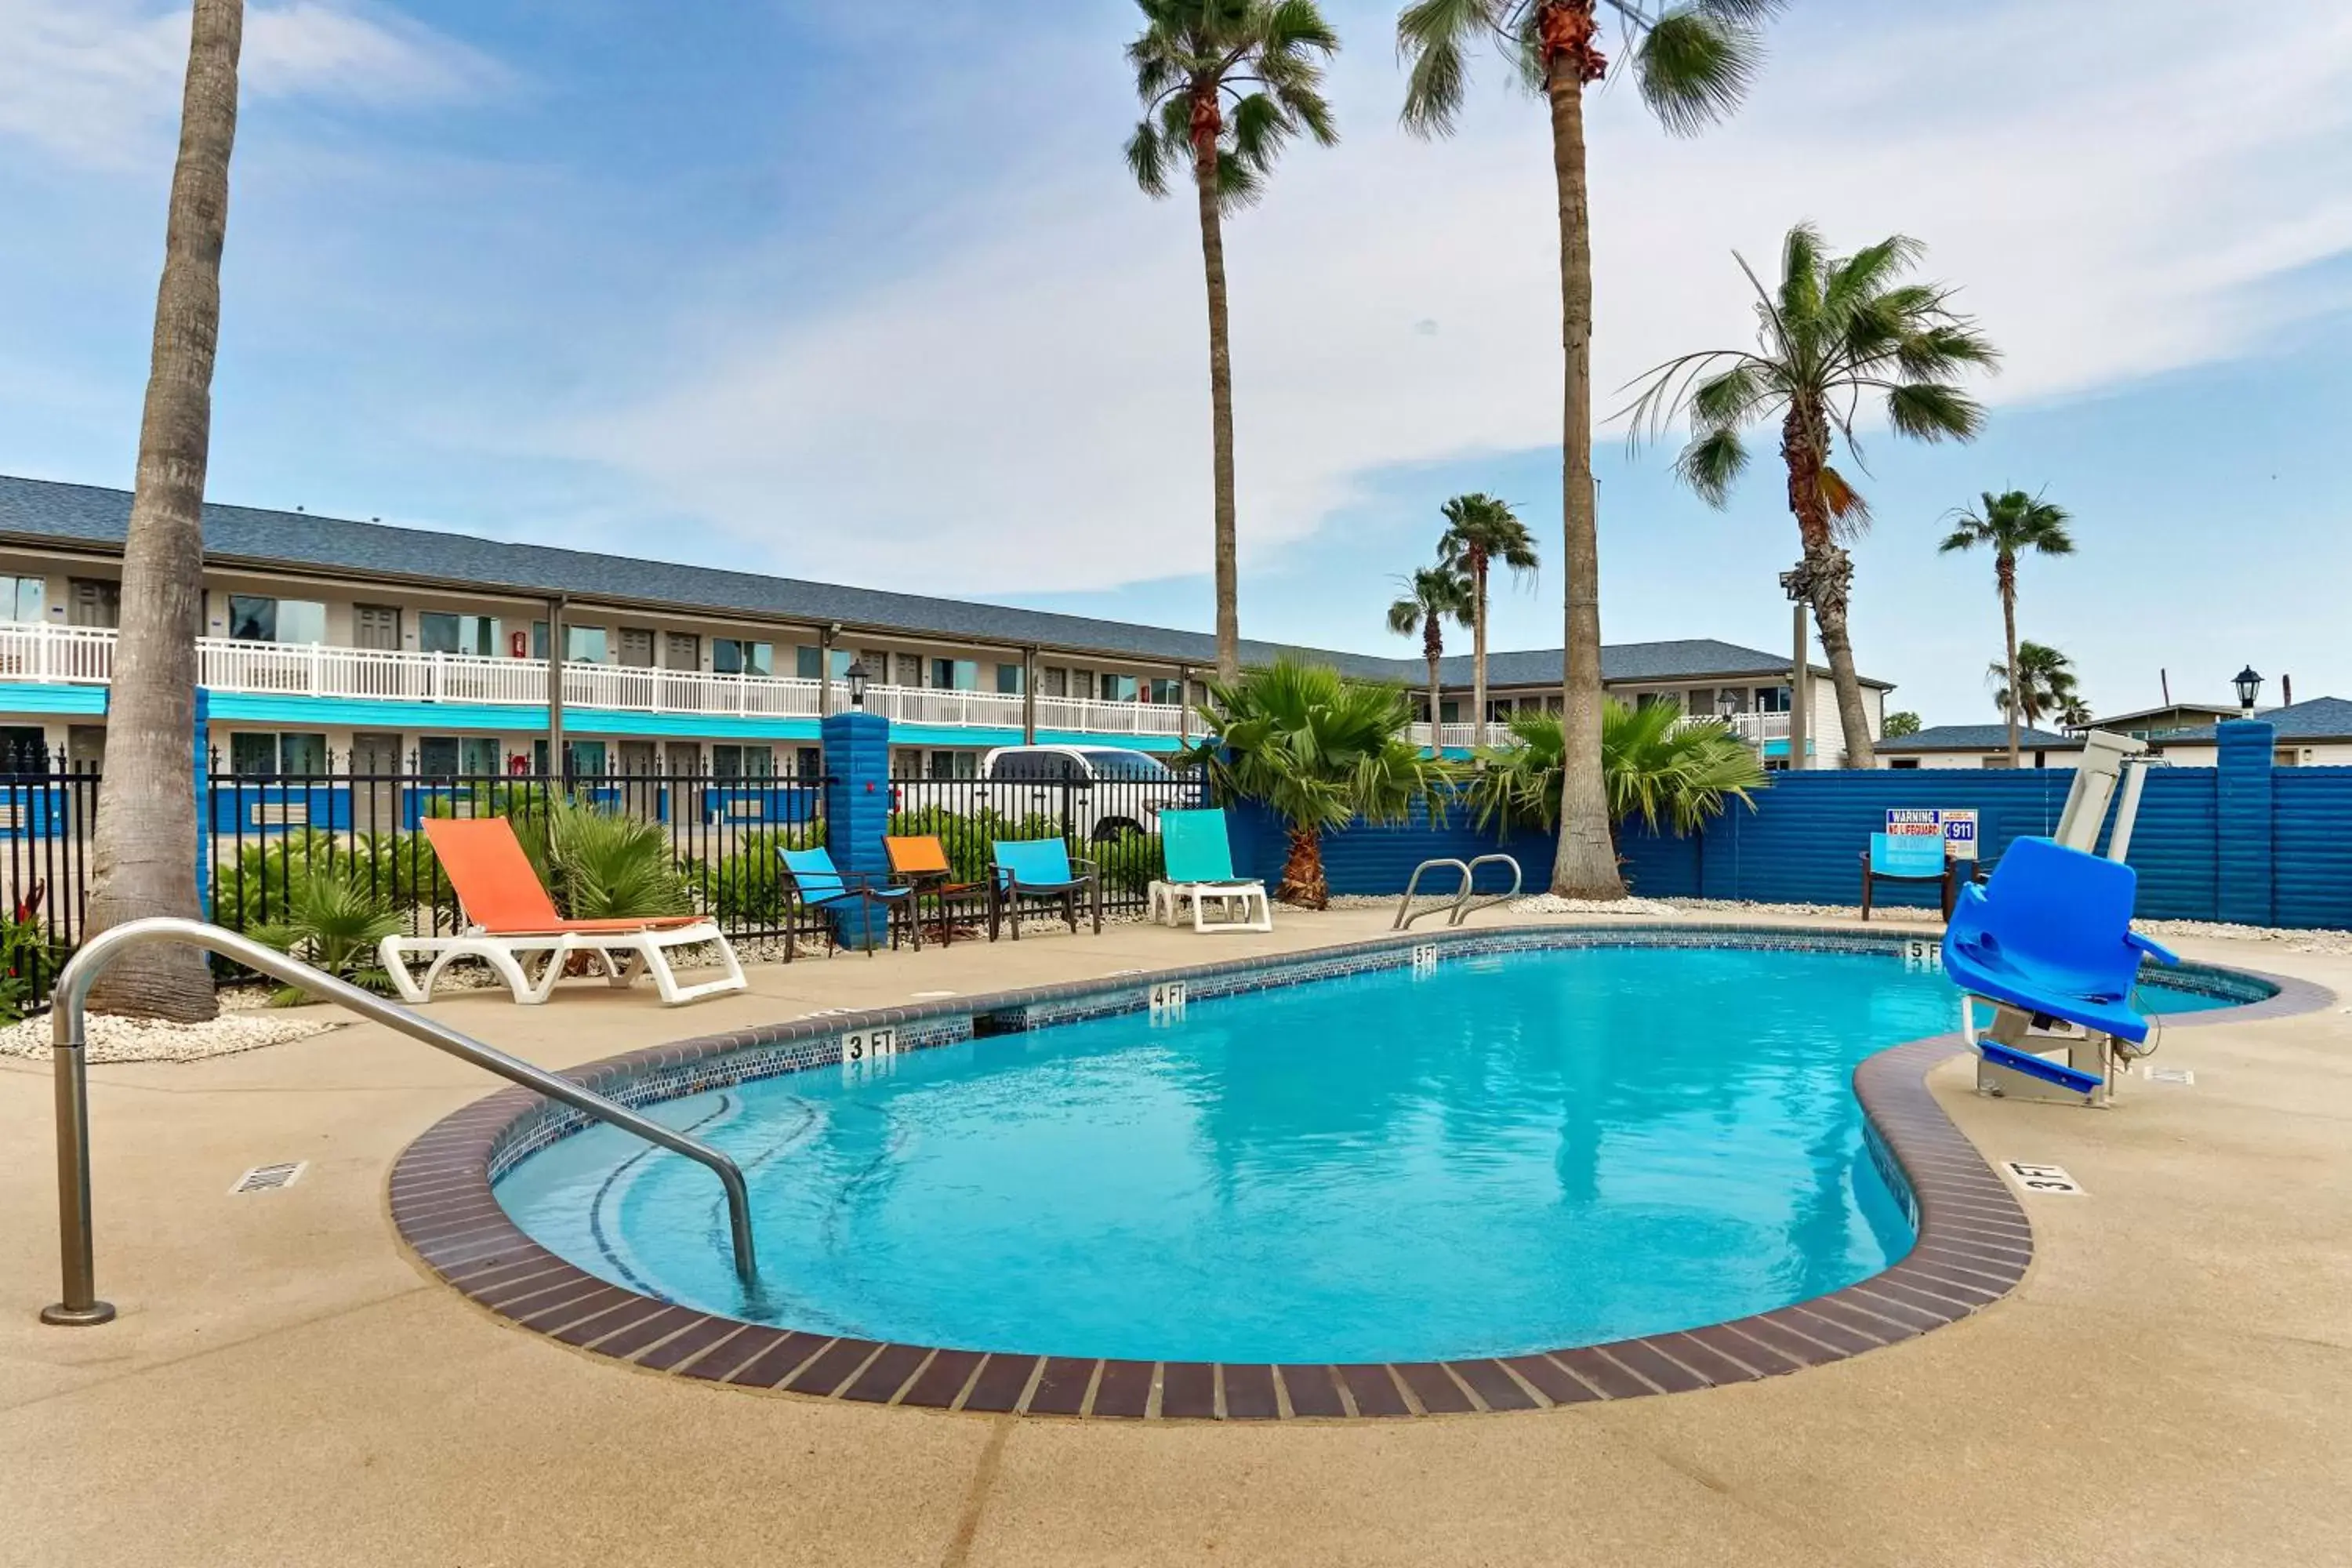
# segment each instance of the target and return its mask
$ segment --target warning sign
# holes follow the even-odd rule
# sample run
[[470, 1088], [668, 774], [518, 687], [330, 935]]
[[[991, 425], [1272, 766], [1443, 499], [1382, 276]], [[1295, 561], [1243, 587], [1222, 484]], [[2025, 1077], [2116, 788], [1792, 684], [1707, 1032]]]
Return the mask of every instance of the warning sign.
[[1932, 837], [1943, 838], [1948, 858], [1973, 860], [1979, 856], [1979, 811], [1974, 808], [1888, 808], [1885, 815], [1885, 833], [1891, 837]]

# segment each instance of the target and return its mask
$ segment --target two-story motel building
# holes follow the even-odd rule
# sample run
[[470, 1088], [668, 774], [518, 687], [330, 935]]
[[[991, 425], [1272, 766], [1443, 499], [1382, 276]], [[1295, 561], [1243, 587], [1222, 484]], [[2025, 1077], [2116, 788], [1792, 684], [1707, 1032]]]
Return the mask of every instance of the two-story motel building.
[[[247, 774], [405, 771], [446, 776], [545, 770], [551, 739], [579, 774], [701, 772], [742, 778], [820, 772], [819, 716], [845, 705], [852, 662], [868, 678], [865, 706], [892, 720], [895, 767], [901, 774], [968, 774], [987, 748], [1026, 742], [1117, 744], [1165, 752], [1184, 743], [1215, 649], [1208, 634], [236, 506], [206, 506], [205, 607], [196, 642], [219, 763]], [[60, 753], [87, 767], [100, 761], [131, 495], [121, 490], [0, 476], [0, 754]], [[1613, 646], [1604, 651], [1605, 683], [1625, 701], [1678, 700], [1691, 713], [1724, 715], [1777, 766], [1787, 766], [1791, 660], [1751, 648], [1698, 639]], [[1490, 656], [1490, 723], [1522, 707], [1559, 707], [1558, 649]], [[1246, 662], [1290, 651], [1360, 676], [1425, 684], [1423, 660], [1246, 643]], [[1827, 669], [1809, 668], [1806, 766], [1834, 766], [1842, 748]], [[1433, 738], [1450, 748], [1471, 743], [1469, 658], [1455, 656], [1444, 669]], [[1888, 685], [1865, 683], [1874, 731]]]

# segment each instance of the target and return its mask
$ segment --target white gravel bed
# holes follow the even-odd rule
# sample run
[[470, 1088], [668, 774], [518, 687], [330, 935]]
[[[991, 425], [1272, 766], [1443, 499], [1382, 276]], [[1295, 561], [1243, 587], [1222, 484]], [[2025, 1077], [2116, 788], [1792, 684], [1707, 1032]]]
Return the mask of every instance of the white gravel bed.
[[[342, 1026], [344, 1021], [320, 1009], [262, 1009], [246, 1006], [224, 1011], [218, 1018], [204, 1024], [186, 1025], [94, 1014], [88, 1017], [87, 1059], [95, 1063], [196, 1061], [278, 1045], [314, 1036]], [[0, 1056], [47, 1059], [51, 1051], [51, 1018], [44, 1015], [0, 1028]]]

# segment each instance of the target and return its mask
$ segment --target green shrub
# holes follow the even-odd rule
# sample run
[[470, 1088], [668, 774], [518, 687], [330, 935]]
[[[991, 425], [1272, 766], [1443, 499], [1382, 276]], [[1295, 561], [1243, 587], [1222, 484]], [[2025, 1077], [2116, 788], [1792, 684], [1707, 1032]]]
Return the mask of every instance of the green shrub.
[[[406, 911], [352, 877], [349, 858], [337, 862], [321, 861], [307, 871], [287, 894], [282, 916], [248, 932], [255, 941], [371, 992], [388, 994], [392, 988], [388, 975], [377, 962], [380, 942], [404, 927]], [[289, 986], [273, 992], [272, 1005], [290, 1006], [308, 998], [300, 989]]]
[[571, 918], [583, 920], [656, 917], [692, 912], [694, 902], [673, 858], [666, 827], [656, 821], [603, 808], [568, 805], [558, 805], [547, 817], [550, 866], [554, 872], [550, 891]]

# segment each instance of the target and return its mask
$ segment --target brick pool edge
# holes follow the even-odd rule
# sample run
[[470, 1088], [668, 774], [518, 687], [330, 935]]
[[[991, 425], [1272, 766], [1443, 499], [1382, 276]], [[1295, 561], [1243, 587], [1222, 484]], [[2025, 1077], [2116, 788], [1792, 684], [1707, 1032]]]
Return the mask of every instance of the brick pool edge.
[[[1517, 1356], [1433, 1362], [1285, 1364], [1104, 1360], [942, 1349], [770, 1327], [663, 1301], [592, 1275], [540, 1247], [509, 1219], [491, 1186], [515, 1162], [578, 1129], [581, 1118], [522, 1089], [499, 1091], [438, 1121], [401, 1153], [389, 1180], [390, 1215], [403, 1241], [428, 1270], [491, 1313], [560, 1342], [654, 1372], [817, 1398], [995, 1414], [1115, 1419], [1368, 1419], [1509, 1411], [1669, 1394], [1761, 1380], [1867, 1352], [1969, 1317], [2010, 1292], [2032, 1259], [2032, 1229], [2013, 1192], [1934, 1100], [1926, 1075], [1963, 1047], [1955, 1034], [1896, 1045], [1864, 1059], [1853, 1075], [1871, 1152], [1916, 1221], [1916, 1245], [1888, 1269], [1829, 1293], [1769, 1311], [1694, 1329]], [[1831, 951], [1900, 951], [1907, 938], [1782, 927], [1514, 927], [1396, 936], [1327, 949], [806, 1019], [650, 1047], [572, 1069], [569, 1078], [634, 1104], [841, 1061], [843, 1036], [889, 1027], [920, 1046], [1149, 1007], [1154, 988], [1179, 982], [1197, 998], [1414, 963], [1417, 949], [1459, 953], [1597, 945], [1777, 947]], [[2271, 991], [2259, 1000], [2168, 1020], [2168, 1028], [2313, 1011], [2331, 994], [2305, 981], [2191, 966], [2190, 974]]]

